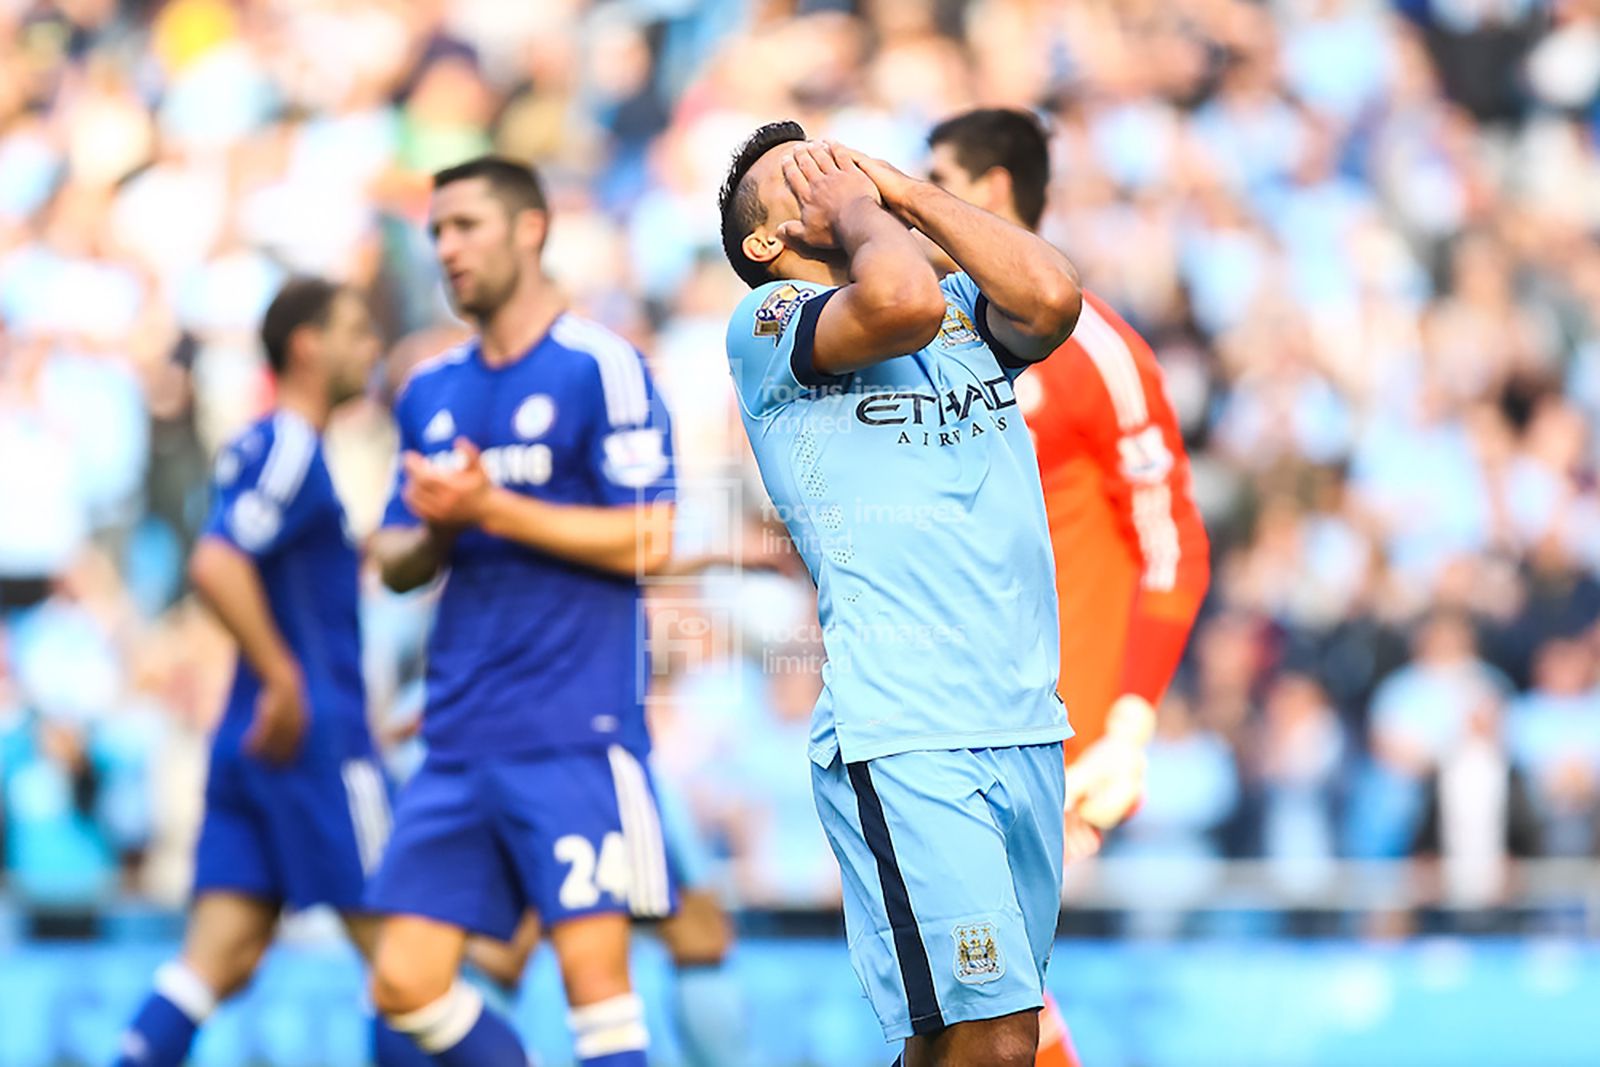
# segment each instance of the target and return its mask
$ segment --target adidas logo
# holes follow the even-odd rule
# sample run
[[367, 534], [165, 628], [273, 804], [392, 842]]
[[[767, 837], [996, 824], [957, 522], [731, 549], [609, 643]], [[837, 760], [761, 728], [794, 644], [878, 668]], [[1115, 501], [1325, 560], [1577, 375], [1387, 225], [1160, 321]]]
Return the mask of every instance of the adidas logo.
[[440, 410], [427, 424], [422, 434], [424, 442], [433, 443], [452, 439], [457, 434], [452, 414], [447, 410]]

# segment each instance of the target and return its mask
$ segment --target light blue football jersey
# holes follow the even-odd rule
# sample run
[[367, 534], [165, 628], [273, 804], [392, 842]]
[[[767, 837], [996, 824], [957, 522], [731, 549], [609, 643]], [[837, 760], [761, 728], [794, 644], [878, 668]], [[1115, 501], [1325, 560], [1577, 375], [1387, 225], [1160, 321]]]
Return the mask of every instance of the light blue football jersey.
[[850, 763], [913, 750], [978, 748], [1047, 743], [1072, 736], [1057, 693], [1059, 646], [1053, 559], [1035, 454], [1011, 386], [1024, 366], [989, 335], [984, 317], [988, 304], [968, 275], [955, 273], [942, 282], [948, 309], [939, 335], [922, 350], [843, 376], [822, 375], [813, 367], [812, 348], [818, 314], [836, 288], [785, 280], [758, 287], [739, 305], [730, 324], [726, 345], [744, 422], [766, 488], [816, 582], [826, 661], [812, 728], [811, 757], [825, 767], [837, 751]]

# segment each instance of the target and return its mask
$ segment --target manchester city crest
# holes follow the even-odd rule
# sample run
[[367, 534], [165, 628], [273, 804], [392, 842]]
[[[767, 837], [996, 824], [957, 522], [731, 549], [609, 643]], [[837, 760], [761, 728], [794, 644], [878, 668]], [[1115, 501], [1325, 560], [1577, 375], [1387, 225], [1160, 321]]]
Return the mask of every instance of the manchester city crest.
[[975, 343], [981, 339], [972, 320], [965, 311], [953, 304], [947, 304], [947, 312], [940, 329], [940, 339], [945, 346], [955, 347]]
[[1004, 961], [996, 939], [996, 929], [992, 923], [977, 923], [957, 926], [952, 931], [955, 947], [954, 973], [957, 980], [970, 984], [981, 984], [999, 979], [1004, 974]]
[[800, 288], [792, 283], [786, 283], [771, 291], [754, 312], [754, 335], [760, 337], [776, 337], [781, 335], [788, 321], [803, 300], [812, 295], [812, 290]]

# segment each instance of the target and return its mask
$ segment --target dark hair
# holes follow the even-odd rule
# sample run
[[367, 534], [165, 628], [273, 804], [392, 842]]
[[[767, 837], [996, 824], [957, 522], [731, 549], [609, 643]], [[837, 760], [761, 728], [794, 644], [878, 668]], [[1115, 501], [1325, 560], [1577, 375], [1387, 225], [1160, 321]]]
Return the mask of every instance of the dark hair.
[[1043, 214], [1050, 162], [1047, 136], [1041, 123], [1032, 113], [1018, 109], [984, 108], [969, 111], [949, 118], [935, 126], [928, 136], [929, 147], [950, 144], [960, 165], [974, 180], [997, 166], [1007, 171], [1012, 181], [1013, 205], [1019, 218], [1031, 229], [1036, 229]]
[[736, 152], [719, 194], [723, 250], [735, 273], [752, 289], [770, 280], [768, 265], [749, 258], [743, 251], [743, 241], [766, 217], [766, 210], [753, 187], [746, 187], [745, 179], [749, 171], [762, 156], [778, 145], [806, 140], [805, 131], [798, 122], [786, 120], [766, 124], [757, 129]]
[[533, 167], [502, 156], [484, 155], [439, 171], [433, 175], [433, 189], [437, 191], [447, 185], [480, 177], [487, 181], [494, 196], [502, 202], [512, 216], [524, 210], [549, 211], [541, 179]]
[[331, 309], [341, 287], [319, 277], [296, 277], [285, 283], [271, 302], [262, 320], [260, 335], [274, 374], [282, 374], [286, 369], [291, 339], [295, 331], [305, 326], [323, 327], [327, 325]]

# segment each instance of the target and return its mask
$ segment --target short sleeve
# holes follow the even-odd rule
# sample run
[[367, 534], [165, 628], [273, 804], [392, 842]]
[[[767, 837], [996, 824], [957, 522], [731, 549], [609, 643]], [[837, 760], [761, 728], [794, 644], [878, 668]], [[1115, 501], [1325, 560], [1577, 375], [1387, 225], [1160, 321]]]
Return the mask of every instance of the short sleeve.
[[664, 502], [674, 498], [674, 459], [669, 415], [640, 355], [627, 345], [630, 364], [611, 377], [602, 376], [603, 409], [597, 417], [589, 451], [591, 470], [603, 502], [612, 506]]
[[422, 522], [407, 506], [402, 495], [405, 483], [402, 459], [406, 452], [420, 450], [419, 434], [412, 422], [411, 414], [415, 409], [414, 403], [410, 403], [412, 391], [409, 387], [397, 399], [394, 410], [398, 434], [398, 445], [394, 465], [391, 492], [381, 522], [381, 528], [419, 526]]
[[316, 450], [315, 433], [300, 423], [281, 418], [262, 425], [223, 448], [214, 464], [212, 506], [203, 530], [204, 535], [220, 538], [256, 560], [269, 558], [293, 540], [313, 509], [305, 486]]
[[940, 283], [947, 300], [969, 316], [976, 331], [994, 355], [997, 362], [1009, 379], [1014, 380], [1036, 361], [1024, 360], [1011, 352], [994, 334], [988, 322], [989, 301], [978, 288], [977, 284], [966, 272], [958, 272], [946, 276]]
[[766, 417], [791, 401], [844, 382], [848, 376], [819, 373], [814, 366], [814, 341], [818, 315], [838, 289], [794, 281], [782, 281], [765, 284], [746, 297], [735, 311], [727, 333], [727, 347], [734, 384], [743, 408], [755, 418]]

